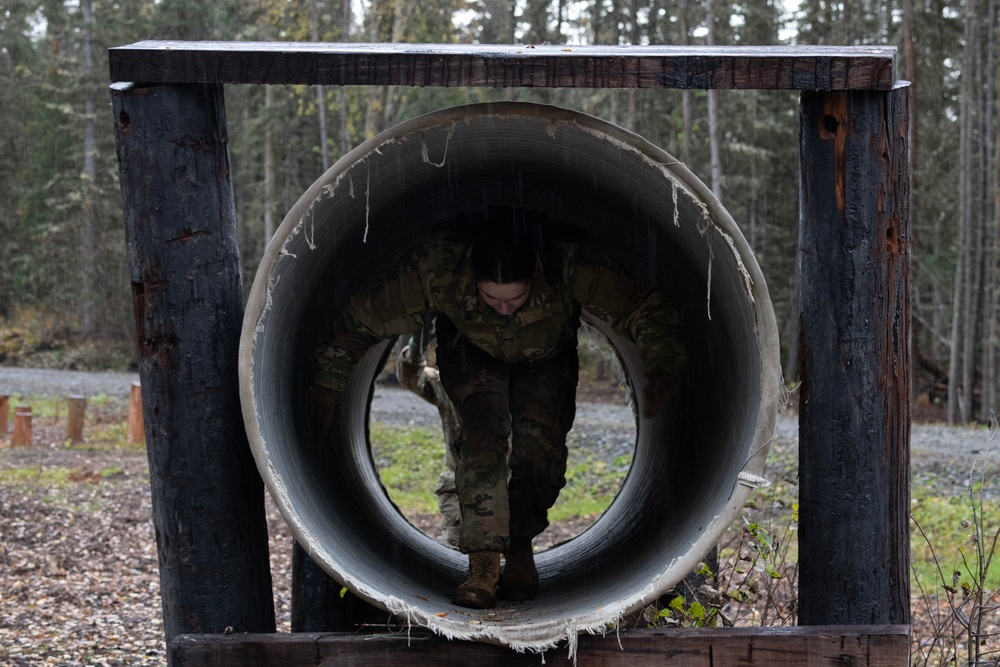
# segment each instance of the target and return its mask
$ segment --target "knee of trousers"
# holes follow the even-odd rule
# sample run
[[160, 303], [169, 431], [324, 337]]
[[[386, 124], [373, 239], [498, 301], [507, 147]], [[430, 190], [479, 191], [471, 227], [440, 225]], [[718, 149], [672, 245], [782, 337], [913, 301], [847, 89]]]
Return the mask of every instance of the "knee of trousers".
[[481, 461], [485, 464], [492, 464], [498, 461], [506, 461], [511, 431], [511, 421], [507, 402], [503, 397], [491, 392], [483, 392], [470, 397], [461, 404], [460, 409], [462, 420], [461, 432], [457, 448], [459, 457], [464, 464], [476, 466], [475, 461]]

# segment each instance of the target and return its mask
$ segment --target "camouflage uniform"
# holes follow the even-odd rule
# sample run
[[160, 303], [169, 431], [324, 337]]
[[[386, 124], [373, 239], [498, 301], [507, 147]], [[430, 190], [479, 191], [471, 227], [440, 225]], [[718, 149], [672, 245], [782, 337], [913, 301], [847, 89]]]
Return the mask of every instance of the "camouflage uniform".
[[428, 366], [426, 355], [414, 337], [401, 351], [397, 361], [396, 376], [401, 386], [420, 396], [437, 408], [441, 419], [445, 443], [445, 459], [446, 469], [441, 473], [435, 491], [441, 516], [440, 528], [442, 543], [458, 549], [461, 523], [461, 513], [456, 484], [455, 444], [459, 436], [460, 423], [458, 415], [442, 384], [438, 369]]
[[[551, 281], [544, 271], [537, 271], [526, 303], [513, 314], [505, 317], [480, 301], [472, 271], [468, 244], [441, 238], [413, 250], [369, 288], [355, 296], [315, 354], [315, 384], [341, 392], [354, 363], [379, 339], [416, 332], [429, 317], [437, 316], [438, 364], [444, 386], [462, 421], [457, 443], [457, 483], [462, 510], [461, 551], [505, 551], [511, 536], [532, 538], [547, 526], [546, 514], [565, 482], [566, 434], [573, 423], [578, 366], [575, 342], [582, 306], [636, 344], [647, 368], [675, 378], [685, 360], [677, 332], [677, 315], [656, 291], [640, 285], [591, 244], [564, 243], [553, 248], [561, 263]], [[508, 469], [508, 435], [512, 436]]]
[[566, 435], [573, 423], [578, 372], [576, 336], [566, 339], [562, 347], [543, 360], [510, 364], [483, 351], [459, 334], [454, 324], [439, 317], [438, 329], [442, 342], [438, 348], [438, 365], [444, 387], [452, 399], [462, 421], [456, 481], [462, 512], [461, 551], [507, 551], [508, 538], [529, 541], [548, 526], [547, 514], [565, 483], [567, 450]]

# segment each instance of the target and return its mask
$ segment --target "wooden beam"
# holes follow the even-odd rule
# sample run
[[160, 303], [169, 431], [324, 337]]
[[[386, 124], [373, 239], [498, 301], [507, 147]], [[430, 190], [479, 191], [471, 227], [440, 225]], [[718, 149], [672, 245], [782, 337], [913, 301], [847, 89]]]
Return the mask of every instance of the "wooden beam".
[[909, 623], [909, 565], [910, 312], [908, 282], [910, 234], [909, 85], [887, 92], [804, 93], [801, 106], [800, 319], [800, 444], [799, 622], [804, 625]]
[[507, 647], [471, 642], [449, 641], [420, 630], [378, 635], [341, 634], [179, 635], [169, 647], [172, 667], [233, 667], [251, 664], [261, 667], [348, 664], [357, 666], [406, 665], [410, 667], [492, 667], [526, 667], [544, 664], [555, 667], [631, 667], [638, 664], [653, 667], [710, 667], [714, 665], [741, 665], [749, 667], [820, 667], [850, 665], [870, 667], [906, 667], [909, 654], [909, 626], [825, 627], [673, 629], [622, 630], [603, 636], [580, 636], [576, 662], [570, 659], [565, 644], [544, 654], [518, 653]]
[[271, 42], [212, 42], [144, 41], [109, 49], [111, 81], [116, 82], [166, 83], [293, 84], [585, 88], [776, 89], [801, 90], [891, 89], [895, 79], [895, 47], [752, 46], [746, 47], [493, 45], [453, 45]]
[[263, 486], [247, 442], [239, 396], [238, 351], [243, 312], [243, 296], [221, 84], [153, 87], [112, 86], [112, 96], [135, 319], [154, 524], [159, 554], [159, 574], [167, 642], [183, 632], [274, 632], [275, 623], [269, 563]]

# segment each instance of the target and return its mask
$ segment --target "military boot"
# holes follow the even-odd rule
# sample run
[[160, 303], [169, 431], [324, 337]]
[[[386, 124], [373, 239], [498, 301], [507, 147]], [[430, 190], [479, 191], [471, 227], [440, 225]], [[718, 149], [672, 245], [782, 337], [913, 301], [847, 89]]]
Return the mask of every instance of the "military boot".
[[497, 551], [474, 551], [469, 554], [470, 574], [466, 581], [456, 588], [453, 594], [452, 600], [454, 604], [476, 609], [483, 609], [492, 608], [496, 603], [496, 594], [499, 582], [501, 553]]
[[537, 596], [539, 589], [539, 576], [533, 558], [533, 553], [530, 539], [512, 539], [509, 548], [505, 553], [506, 561], [500, 587], [501, 596], [506, 600], [515, 601], [524, 601], [533, 599]]

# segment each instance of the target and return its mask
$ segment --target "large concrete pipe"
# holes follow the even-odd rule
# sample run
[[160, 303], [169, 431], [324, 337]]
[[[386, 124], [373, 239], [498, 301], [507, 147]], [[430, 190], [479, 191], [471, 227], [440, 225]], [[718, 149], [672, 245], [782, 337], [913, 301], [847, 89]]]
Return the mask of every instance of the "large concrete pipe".
[[[750, 489], [760, 483], [781, 389], [776, 328], [764, 278], [736, 224], [711, 193], [683, 164], [638, 136], [602, 120], [560, 108], [517, 103], [494, 103], [446, 109], [405, 122], [358, 146], [321, 177], [292, 208], [268, 248], [251, 291], [241, 342], [241, 385], [245, 421], [260, 472], [298, 541], [322, 567], [356, 594], [410, 622], [451, 637], [503, 643], [517, 649], [544, 650], [566, 639], [573, 650], [578, 632], [603, 631], [620, 616], [657, 598], [692, 570], [739, 514]], [[302, 390], [308, 373], [308, 357], [326, 325], [359, 287], [446, 221], [496, 205], [513, 205], [544, 212], [548, 219], [581, 229], [631, 272], [671, 295], [679, 308], [689, 360], [674, 401], [657, 419], [640, 418], [632, 468], [616, 500], [593, 526], [571, 541], [537, 555], [542, 590], [536, 600], [479, 611], [454, 606], [449, 596], [466, 574], [467, 558], [438, 544], [408, 523], [386, 497], [371, 461], [366, 434], [369, 397], [383, 347], [371, 350], [351, 376], [335, 441], [320, 444], [303, 412]], [[641, 384], [643, 372], [634, 347], [607, 330], [629, 376]]]

